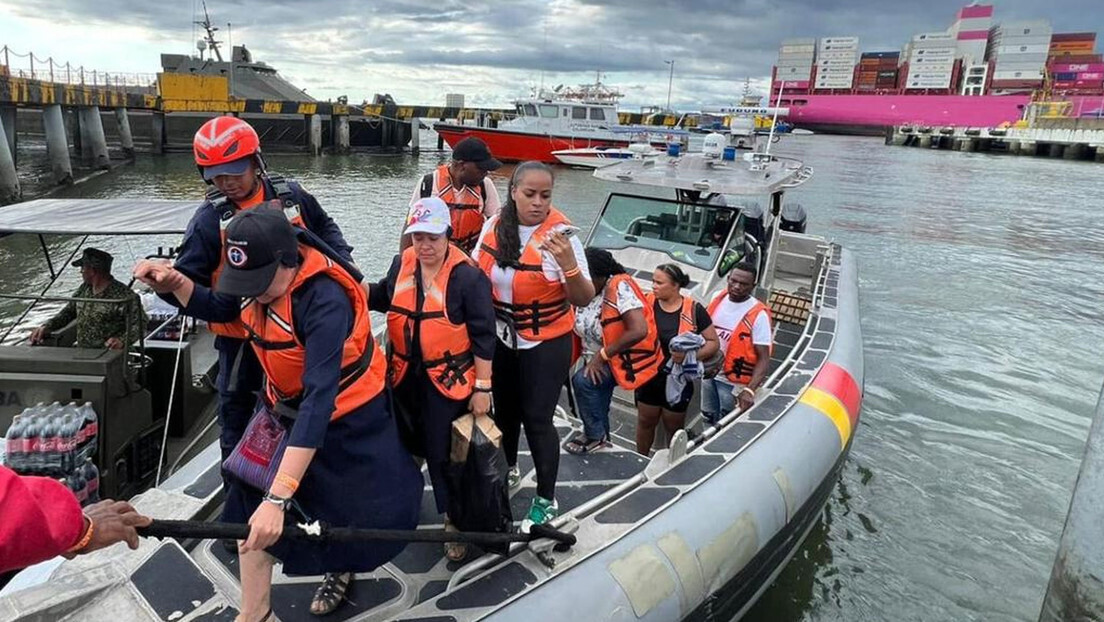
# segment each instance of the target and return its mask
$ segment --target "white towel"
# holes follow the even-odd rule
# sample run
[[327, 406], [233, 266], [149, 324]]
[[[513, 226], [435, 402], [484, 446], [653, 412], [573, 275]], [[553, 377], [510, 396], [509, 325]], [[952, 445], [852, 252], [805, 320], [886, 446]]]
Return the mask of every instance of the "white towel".
[[669, 404], [677, 404], [680, 400], [686, 384], [701, 377], [704, 370], [702, 365], [697, 359], [697, 352], [705, 343], [704, 337], [694, 332], [684, 332], [672, 338], [669, 343], [670, 352], [684, 352], [686, 356], [681, 364], [675, 362], [673, 357], [668, 360], [665, 370], [668, 375], [666, 383], [666, 397]]

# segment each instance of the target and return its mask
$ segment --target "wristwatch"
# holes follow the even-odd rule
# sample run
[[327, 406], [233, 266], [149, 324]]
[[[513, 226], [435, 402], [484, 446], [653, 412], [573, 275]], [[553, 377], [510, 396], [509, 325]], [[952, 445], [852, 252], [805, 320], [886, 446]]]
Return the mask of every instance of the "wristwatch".
[[277, 496], [267, 491], [263, 498], [264, 501], [270, 503], [279, 507], [281, 511], [286, 511], [291, 499]]

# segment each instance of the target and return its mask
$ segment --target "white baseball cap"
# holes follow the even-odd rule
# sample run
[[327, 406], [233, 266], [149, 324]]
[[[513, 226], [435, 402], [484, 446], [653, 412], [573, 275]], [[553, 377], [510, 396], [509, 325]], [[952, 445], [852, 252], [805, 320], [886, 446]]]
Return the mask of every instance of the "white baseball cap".
[[420, 199], [411, 205], [406, 222], [404, 234], [408, 234], [416, 232], [423, 232], [437, 235], [445, 233], [451, 225], [451, 218], [448, 207], [444, 201], [437, 197], [428, 197]]

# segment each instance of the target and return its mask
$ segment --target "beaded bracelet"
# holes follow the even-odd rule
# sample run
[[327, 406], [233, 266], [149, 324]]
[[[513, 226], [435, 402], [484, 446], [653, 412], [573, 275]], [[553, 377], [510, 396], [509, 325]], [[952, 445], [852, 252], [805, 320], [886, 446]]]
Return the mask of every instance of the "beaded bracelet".
[[84, 534], [78, 542], [72, 547], [65, 552], [69, 553], [77, 553], [87, 547], [93, 537], [95, 525], [93, 519], [85, 514], [83, 517], [88, 520], [88, 526]]

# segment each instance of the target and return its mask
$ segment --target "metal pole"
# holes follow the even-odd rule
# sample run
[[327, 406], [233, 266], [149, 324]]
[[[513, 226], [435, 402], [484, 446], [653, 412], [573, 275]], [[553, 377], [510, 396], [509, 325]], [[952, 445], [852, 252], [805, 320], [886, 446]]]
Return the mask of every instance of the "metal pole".
[[675, 61], [673, 60], [665, 60], [664, 62], [670, 65], [669, 82], [667, 98], [667, 102], [666, 106], [665, 113], [670, 110], [670, 103], [672, 90], [673, 78], [673, 72]]
[[1104, 620], [1104, 519], [1104, 412], [1104, 390], [1102, 390], [1088, 436], [1082, 461], [1040, 616], [1040, 622], [1052, 622]]

